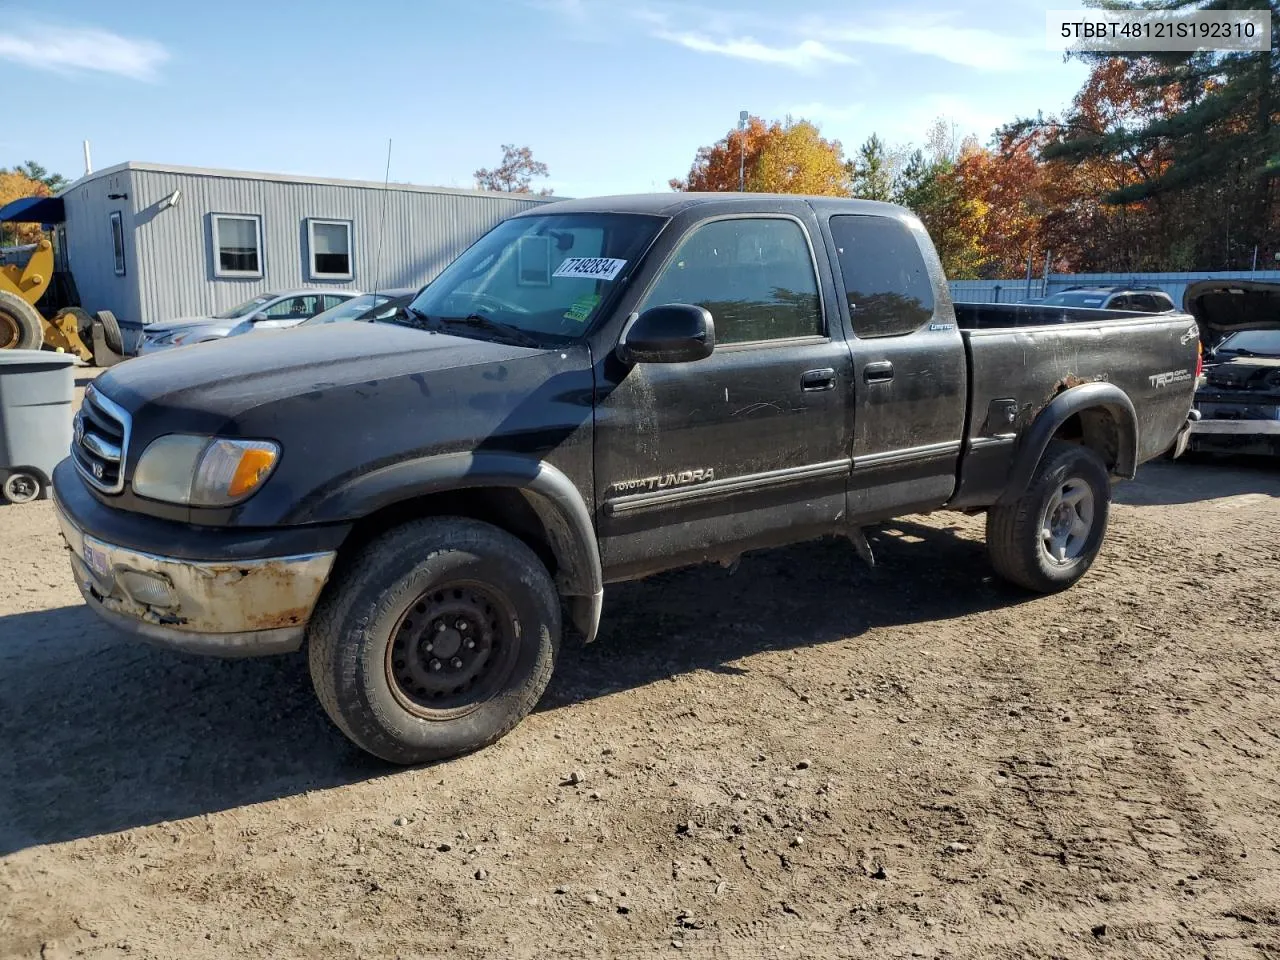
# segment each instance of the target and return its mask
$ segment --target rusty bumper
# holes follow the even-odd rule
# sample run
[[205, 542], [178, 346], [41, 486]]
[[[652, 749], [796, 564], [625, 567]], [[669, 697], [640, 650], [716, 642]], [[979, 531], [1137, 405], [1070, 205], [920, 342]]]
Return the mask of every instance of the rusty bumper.
[[70, 555], [76, 582], [90, 608], [109, 624], [150, 642], [187, 652], [226, 657], [244, 657], [288, 652], [300, 648], [308, 621], [337, 555], [331, 552], [231, 562], [199, 562], [145, 553], [107, 543], [82, 532], [59, 505], [58, 518]]

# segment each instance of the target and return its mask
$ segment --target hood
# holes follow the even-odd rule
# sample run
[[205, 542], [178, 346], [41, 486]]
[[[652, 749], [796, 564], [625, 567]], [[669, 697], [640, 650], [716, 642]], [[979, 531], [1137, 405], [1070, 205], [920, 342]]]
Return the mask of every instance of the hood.
[[1280, 282], [1269, 282], [1246, 280], [1206, 280], [1188, 284], [1183, 299], [1184, 310], [1195, 318], [1202, 331], [1210, 335], [1204, 338], [1207, 344], [1212, 345], [1230, 333], [1245, 330], [1280, 328]]
[[443, 369], [464, 367], [542, 354], [548, 351], [383, 324], [325, 324], [318, 327], [233, 337], [132, 359], [108, 371], [97, 380], [98, 389], [132, 412], [151, 404], [188, 409], [200, 420], [228, 418], [273, 400], [295, 397], [361, 383], [375, 383], [403, 376], [420, 376]]
[[181, 322], [175, 321], [162, 325], [150, 325], [144, 328], [144, 337], [151, 342], [170, 342], [177, 337], [194, 334], [198, 337], [217, 337], [224, 336], [236, 325], [237, 321], [207, 319], [203, 320]]
[[216, 323], [231, 323], [236, 321], [219, 321], [209, 316], [190, 316], [175, 318], [166, 322], [146, 325], [144, 329], [148, 333], [166, 333], [194, 325]]

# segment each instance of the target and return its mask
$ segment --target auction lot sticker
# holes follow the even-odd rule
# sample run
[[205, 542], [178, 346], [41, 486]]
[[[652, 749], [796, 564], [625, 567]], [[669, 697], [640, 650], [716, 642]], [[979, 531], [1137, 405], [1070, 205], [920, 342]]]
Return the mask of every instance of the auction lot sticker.
[[555, 270], [553, 277], [585, 278], [610, 281], [614, 279], [627, 264], [627, 260], [611, 258], [568, 258]]

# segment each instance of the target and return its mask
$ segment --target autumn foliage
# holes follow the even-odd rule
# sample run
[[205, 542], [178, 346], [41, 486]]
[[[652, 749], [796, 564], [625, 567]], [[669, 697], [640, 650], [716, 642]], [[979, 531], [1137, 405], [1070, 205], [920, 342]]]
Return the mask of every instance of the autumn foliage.
[[[17, 199], [29, 197], [49, 197], [52, 193], [46, 184], [17, 171], [0, 170], [0, 208]], [[6, 223], [0, 226], [0, 244], [26, 244], [36, 242], [41, 236], [40, 224]]]
[[770, 124], [755, 116], [749, 118], [744, 130], [733, 130], [712, 146], [700, 148], [687, 178], [670, 180], [671, 189], [685, 191], [735, 191], [739, 189], [741, 170], [746, 191], [753, 192], [796, 193], [812, 195], [847, 195], [848, 175], [840, 141], [822, 139], [817, 127], [807, 121], [790, 119]]
[[873, 132], [847, 161], [839, 141], [823, 139], [814, 126], [802, 120], [768, 123], [753, 116], [745, 131], [733, 130], [715, 144], [700, 149], [687, 178], [670, 181], [675, 190], [739, 190], [739, 163], [745, 149], [745, 190], [850, 196], [901, 203], [913, 210], [927, 227], [950, 278], [1021, 277], [1029, 262], [1038, 273], [1048, 258], [1056, 272], [1085, 272], [1249, 269], [1254, 260], [1270, 266], [1280, 247], [1280, 76], [1269, 54], [1244, 53], [1215, 56], [1199, 53], [1163, 56], [1096, 57], [1086, 82], [1062, 115], [1014, 121], [995, 133], [986, 146], [973, 139], [956, 143], [954, 129], [941, 119], [927, 132], [921, 149], [887, 147]]

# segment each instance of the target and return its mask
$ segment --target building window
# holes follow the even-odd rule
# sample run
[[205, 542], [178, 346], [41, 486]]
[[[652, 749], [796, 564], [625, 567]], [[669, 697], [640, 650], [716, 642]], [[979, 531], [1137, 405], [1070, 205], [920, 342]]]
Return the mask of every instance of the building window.
[[215, 277], [262, 277], [261, 220], [255, 216], [219, 215], [215, 213], [212, 217], [213, 236], [215, 252]]
[[308, 236], [311, 261], [310, 274], [312, 279], [349, 279], [353, 278], [351, 222], [343, 221], [308, 219]]
[[124, 233], [121, 212], [115, 211], [110, 214], [110, 225], [114, 258], [114, 272], [116, 276], [124, 276], [126, 272]]

